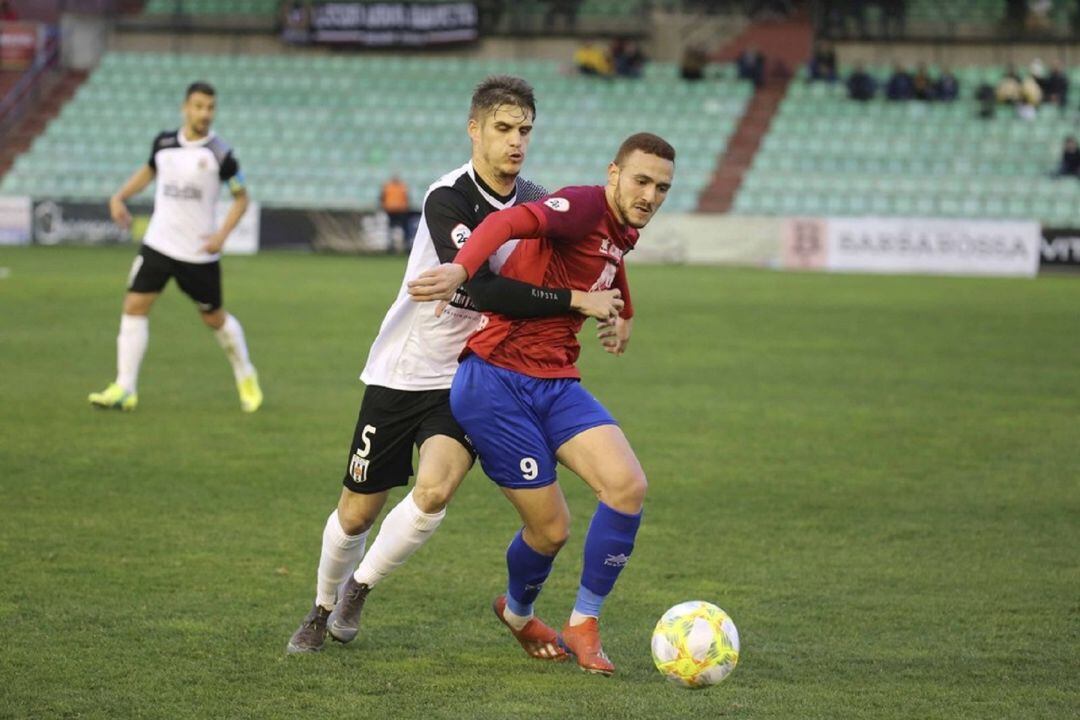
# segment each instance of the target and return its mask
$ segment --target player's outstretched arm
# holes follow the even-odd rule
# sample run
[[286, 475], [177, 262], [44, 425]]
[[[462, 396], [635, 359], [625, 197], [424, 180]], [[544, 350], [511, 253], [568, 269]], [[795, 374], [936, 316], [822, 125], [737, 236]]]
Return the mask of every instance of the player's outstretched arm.
[[454, 257], [452, 263], [446, 263], [423, 272], [407, 285], [412, 300], [419, 302], [438, 300], [449, 300], [460, 286], [476, 275], [480, 268], [486, 265], [488, 258], [503, 244], [515, 237], [535, 237], [539, 229], [539, 222], [532, 213], [523, 207], [516, 207], [489, 214], [471, 233], [463, 231], [464, 243]]
[[124, 184], [110, 199], [109, 203], [110, 215], [116, 224], [125, 229], [130, 227], [132, 218], [125, 204], [127, 199], [138, 194], [152, 182], [155, 176], [155, 170], [148, 164], [142, 166], [133, 173]]

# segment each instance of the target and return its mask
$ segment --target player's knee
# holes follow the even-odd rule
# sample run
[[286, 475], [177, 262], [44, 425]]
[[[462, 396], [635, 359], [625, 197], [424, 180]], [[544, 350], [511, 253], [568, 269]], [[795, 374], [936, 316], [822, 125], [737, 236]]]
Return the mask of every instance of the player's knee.
[[555, 555], [568, 542], [570, 533], [568, 520], [559, 519], [555, 521], [538, 526], [527, 527], [526, 542], [538, 552], [545, 555]]
[[422, 512], [430, 514], [442, 511], [448, 504], [453, 495], [456, 483], [445, 481], [432, 481], [422, 482], [423, 478], [419, 478], [412, 492], [413, 501]]
[[642, 509], [648, 486], [647, 478], [641, 470], [627, 470], [609, 483], [601, 497], [602, 501], [610, 507], [618, 511], [630, 514], [638, 513]]
[[223, 310], [219, 309], [213, 311], [200, 313], [201, 318], [205, 325], [212, 329], [216, 330], [221, 328], [225, 321], [225, 315]]
[[344, 533], [348, 535], [355, 535], [365, 532], [371, 528], [377, 518], [378, 512], [369, 507], [367, 503], [359, 502], [351, 502], [342, 497], [338, 505], [338, 520]]

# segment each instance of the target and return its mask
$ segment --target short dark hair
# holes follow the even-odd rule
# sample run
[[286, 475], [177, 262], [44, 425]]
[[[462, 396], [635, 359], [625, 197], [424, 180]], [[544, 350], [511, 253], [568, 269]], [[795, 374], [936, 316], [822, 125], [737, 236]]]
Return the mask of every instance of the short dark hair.
[[203, 81], [197, 81], [190, 84], [187, 88], [185, 95], [185, 99], [189, 98], [192, 94], [199, 93], [214, 97], [216, 94], [214, 87], [207, 82]]
[[657, 135], [645, 132], [641, 132], [632, 135], [625, 139], [619, 148], [614, 160], [615, 164], [621, 166], [629, 155], [638, 150], [674, 162], [676, 154], [673, 146], [665, 140]]
[[478, 120], [481, 114], [495, 111], [500, 107], [506, 105], [515, 106], [531, 112], [534, 120], [536, 116], [536, 106], [533, 87], [522, 78], [508, 75], [494, 75], [488, 77], [476, 86], [471, 100], [470, 117]]

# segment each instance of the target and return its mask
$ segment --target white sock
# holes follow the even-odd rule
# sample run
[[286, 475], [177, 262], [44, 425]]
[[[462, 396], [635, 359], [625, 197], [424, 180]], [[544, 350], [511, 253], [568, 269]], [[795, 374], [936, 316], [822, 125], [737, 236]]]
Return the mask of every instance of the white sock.
[[116, 383], [128, 392], [135, 393], [137, 389], [137, 382], [140, 365], [148, 345], [149, 330], [148, 329], [149, 321], [147, 316], [122, 314], [119, 333], [117, 337], [117, 374]]
[[338, 589], [363, 556], [368, 532], [352, 536], [345, 534], [340, 523], [336, 508], [326, 522], [323, 534], [321, 555], [318, 570], [316, 603], [327, 609], [332, 609], [336, 603]]
[[232, 366], [235, 378], [238, 382], [254, 373], [255, 369], [250, 361], [242, 326], [236, 318], [230, 314], [226, 313], [225, 323], [215, 331], [215, 336], [218, 342], [225, 352]]
[[577, 610], [573, 610], [570, 617], [569, 621], [569, 625], [574, 626], [578, 625], [584, 622], [590, 618], [595, 618], [596, 616], [585, 615], [581, 613], [580, 614]]
[[430, 538], [445, 516], [445, 509], [435, 514], [423, 513], [415, 503], [411, 491], [385, 517], [373, 545], [354, 574], [355, 580], [372, 587], [402, 564]]
[[527, 623], [532, 619], [533, 615], [524, 616], [516, 614], [507, 607], [503, 611], [503, 618], [513, 629], [518, 631], [522, 630]]

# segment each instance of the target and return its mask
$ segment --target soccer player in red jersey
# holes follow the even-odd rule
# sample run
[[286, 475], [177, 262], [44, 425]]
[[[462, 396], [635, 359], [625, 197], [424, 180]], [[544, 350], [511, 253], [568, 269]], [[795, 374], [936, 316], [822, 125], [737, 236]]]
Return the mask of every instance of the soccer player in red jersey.
[[[570, 313], [543, 318], [517, 319], [485, 312], [479, 328], [470, 338], [452, 385], [450, 399], [454, 416], [472, 439], [486, 474], [499, 485], [525, 523], [507, 548], [508, 590], [494, 601], [495, 614], [517, 635], [533, 619], [533, 604], [569, 531], [570, 512], [556, 478], [556, 462], [575, 472], [596, 492], [599, 502], [586, 535], [581, 582], [573, 611], [562, 632], [562, 642], [585, 671], [611, 675], [615, 668], [602, 649], [598, 626], [600, 608], [632, 554], [647, 485], [646, 477], [624, 434], [606, 409], [582, 387], [575, 363], [581, 350], [576, 337], [585, 317]], [[662, 205], [673, 179], [675, 150], [656, 134], [640, 133], [625, 139], [608, 170], [607, 186], [568, 187], [545, 199], [491, 214], [476, 229], [452, 262], [427, 271], [409, 285], [410, 296], [417, 301], [449, 298], [499, 246], [513, 238], [523, 238], [503, 266], [501, 275], [534, 284], [588, 291], [618, 288], [624, 305], [619, 313], [601, 325], [607, 351], [620, 355], [629, 340], [633, 312], [623, 260], [638, 240], [638, 232]]]

